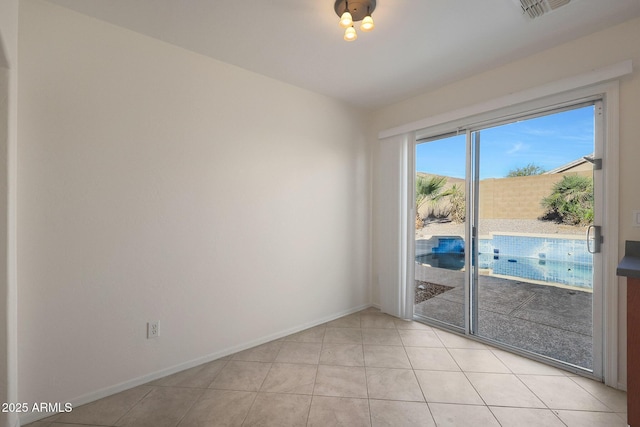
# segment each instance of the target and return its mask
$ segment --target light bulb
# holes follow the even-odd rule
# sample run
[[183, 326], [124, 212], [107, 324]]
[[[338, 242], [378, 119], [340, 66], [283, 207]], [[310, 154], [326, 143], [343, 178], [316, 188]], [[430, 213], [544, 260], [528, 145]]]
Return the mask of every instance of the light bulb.
[[357, 35], [356, 31], [354, 27], [350, 27], [345, 30], [344, 39], [346, 41], [353, 41], [357, 39]]
[[372, 31], [374, 28], [374, 22], [371, 16], [369, 15], [364, 18], [361, 24], [360, 29], [365, 32]]
[[352, 16], [349, 11], [345, 11], [341, 16], [339, 25], [343, 28], [347, 28], [352, 26], [353, 23]]

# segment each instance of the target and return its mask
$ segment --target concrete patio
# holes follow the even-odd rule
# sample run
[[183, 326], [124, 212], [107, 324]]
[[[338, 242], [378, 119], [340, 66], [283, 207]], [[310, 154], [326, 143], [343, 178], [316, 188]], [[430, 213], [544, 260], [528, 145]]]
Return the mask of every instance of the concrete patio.
[[[479, 325], [478, 336], [490, 339], [588, 369], [593, 369], [592, 306], [592, 294], [588, 292], [486, 276], [480, 276], [479, 282], [478, 309]], [[454, 287], [455, 288], [416, 305], [413, 310], [416, 315], [438, 320], [459, 327], [464, 327], [464, 272], [429, 267], [416, 263], [416, 280]]]

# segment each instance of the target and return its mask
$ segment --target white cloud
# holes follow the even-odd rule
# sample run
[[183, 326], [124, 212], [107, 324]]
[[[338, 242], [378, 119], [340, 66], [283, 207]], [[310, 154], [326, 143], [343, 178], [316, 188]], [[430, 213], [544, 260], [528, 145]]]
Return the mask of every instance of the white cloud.
[[527, 145], [521, 142], [517, 142], [512, 145], [512, 146], [507, 152], [508, 155], [512, 155], [524, 150], [528, 149]]

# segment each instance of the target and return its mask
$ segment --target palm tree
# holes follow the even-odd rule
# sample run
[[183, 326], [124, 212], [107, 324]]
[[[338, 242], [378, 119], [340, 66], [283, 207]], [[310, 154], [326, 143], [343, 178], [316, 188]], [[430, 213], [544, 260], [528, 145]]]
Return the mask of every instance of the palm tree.
[[551, 194], [542, 200], [542, 206], [548, 210], [542, 219], [554, 220], [568, 224], [575, 225], [589, 225], [593, 220], [593, 178], [577, 175], [566, 175], [553, 186]]
[[448, 191], [442, 192], [443, 189], [447, 182], [447, 178], [442, 176], [433, 176], [429, 177], [423, 176], [417, 176], [416, 183], [416, 229], [422, 228], [423, 222], [422, 218], [420, 217], [419, 210], [422, 206], [428, 202], [435, 202], [448, 195]]

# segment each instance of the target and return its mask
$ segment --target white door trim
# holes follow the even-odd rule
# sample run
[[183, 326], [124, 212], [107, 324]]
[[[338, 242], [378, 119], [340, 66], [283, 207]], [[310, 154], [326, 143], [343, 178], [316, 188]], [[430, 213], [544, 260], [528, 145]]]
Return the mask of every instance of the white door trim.
[[[603, 233], [605, 237], [602, 247], [606, 256], [603, 260], [603, 316], [604, 320], [603, 329], [603, 372], [605, 384], [620, 389], [626, 389], [626, 372], [620, 375], [618, 360], [619, 349], [618, 332], [619, 279], [616, 274], [616, 270], [619, 258], [618, 245], [619, 227], [618, 223], [619, 213], [619, 81], [614, 81], [605, 85], [603, 101], [604, 113], [604, 135], [605, 139], [603, 156], [604, 170], [604, 186]], [[620, 382], [621, 376], [625, 383]]]

